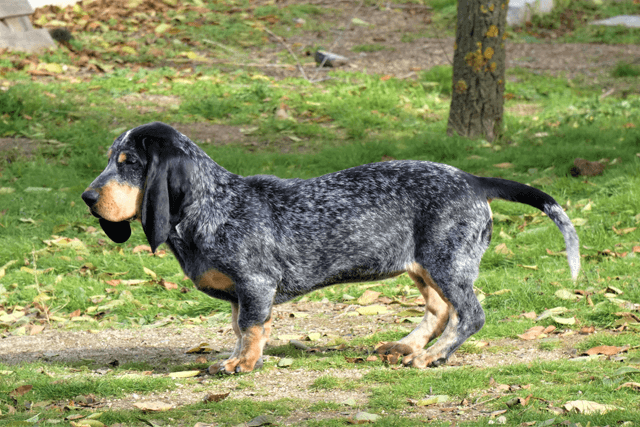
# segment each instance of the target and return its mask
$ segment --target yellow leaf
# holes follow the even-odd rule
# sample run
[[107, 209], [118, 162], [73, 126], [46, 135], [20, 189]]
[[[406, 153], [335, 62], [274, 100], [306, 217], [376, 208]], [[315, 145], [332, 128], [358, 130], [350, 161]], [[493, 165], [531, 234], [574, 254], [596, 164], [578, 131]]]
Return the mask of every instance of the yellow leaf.
[[495, 253], [505, 255], [513, 255], [513, 252], [509, 249], [505, 243], [500, 243], [502, 244], [497, 245], [495, 249]]
[[369, 305], [371, 306], [360, 307], [356, 310], [359, 314], [364, 315], [373, 315], [387, 313], [389, 310], [385, 307], [381, 305]]
[[309, 313], [301, 312], [292, 312], [290, 315], [290, 317], [299, 318], [303, 318], [309, 316]]
[[163, 23], [159, 24], [154, 30], [155, 33], [157, 34], [161, 34], [167, 31], [171, 28], [169, 24]]
[[214, 351], [208, 343], [201, 343], [201, 344], [186, 351], [187, 354], [206, 354], [211, 353]]
[[61, 64], [53, 63], [41, 63], [38, 67], [38, 68], [42, 67], [45, 70], [51, 73], [59, 74], [63, 73], [63, 69]]
[[581, 218], [575, 218], [570, 221], [574, 224], [573, 225], [577, 227], [585, 225], [587, 223], [587, 219]]
[[381, 293], [376, 291], [368, 290], [367, 290], [357, 299], [357, 303], [360, 305], [367, 305], [373, 303], [378, 297]]
[[190, 370], [192, 371], [188, 371], [174, 372], [168, 375], [172, 378], [187, 378], [194, 377], [200, 375], [201, 371], [199, 370]]
[[145, 267], [143, 267], [143, 271], [148, 275], [152, 277], [153, 280], [156, 280], [157, 278], [157, 276], [155, 272]]
[[0, 187], [0, 194], [9, 194], [14, 192], [15, 190], [15, 188], [9, 187]]
[[132, 55], [137, 55], [137, 51], [133, 48], [129, 46], [125, 45], [123, 46], [121, 46], [120, 50], [124, 53], [126, 53]]
[[38, 303], [49, 300], [52, 298], [50, 297], [44, 293], [41, 293], [35, 297], [33, 301]]
[[144, 411], [166, 411], [172, 409], [174, 405], [158, 401], [152, 401], [150, 402], [146, 402], [134, 403], [133, 406]]
[[621, 409], [613, 405], [600, 404], [596, 402], [584, 400], [577, 400], [575, 401], [570, 401], [565, 404], [564, 407], [568, 412], [574, 410], [579, 413], [586, 414], [593, 414], [595, 413], [604, 414], [612, 410]]

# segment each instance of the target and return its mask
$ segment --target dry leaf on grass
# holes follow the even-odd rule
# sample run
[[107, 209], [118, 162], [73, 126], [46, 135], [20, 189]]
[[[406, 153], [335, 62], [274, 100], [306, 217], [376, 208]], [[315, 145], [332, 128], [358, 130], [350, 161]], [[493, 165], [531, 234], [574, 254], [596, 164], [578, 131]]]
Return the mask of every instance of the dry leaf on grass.
[[149, 402], [144, 402], [134, 403], [133, 406], [143, 411], [166, 411], [172, 409], [174, 405], [159, 401], [151, 401]]
[[616, 391], [621, 389], [622, 388], [631, 388], [636, 391], [639, 391], [640, 393], [640, 383], [634, 382], [627, 382], [616, 388]]
[[629, 346], [619, 347], [602, 345], [604, 346], [600, 346], [594, 347], [590, 349], [583, 353], [583, 354], [588, 356], [600, 354], [610, 356], [615, 355], [622, 352], [626, 352], [629, 348]]
[[371, 304], [380, 296], [381, 292], [374, 291], [370, 290], [366, 290], [357, 300], [357, 304], [365, 306]]
[[570, 401], [565, 404], [564, 407], [567, 411], [575, 411], [582, 414], [593, 414], [595, 413], [604, 414], [612, 410], [621, 409], [613, 405], [608, 405], [586, 400], [577, 400], [575, 401]]
[[197, 376], [201, 374], [201, 370], [189, 370], [191, 371], [187, 371], [173, 372], [169, 374], [169, 377], [174, 378], [188, 378]]
[[544, 331], [545, 327], [543, 326], [536, 326], [531, 328], [524, 333], [520, 335], [518, 335], [521, 339], [526, 340], [533, 340], [537, 338]]
[[229, 396], [230, 392], [226, 392], [228, 393], [214, 394], [208, 394], [203, 400], [204, 403], [219, 402], [223, 400]]
[[24, 385], [16, 388], [9, 393], [9, 397], [14, 397], [21, 396], [27, 393], [32, 390], [33, 386], [31, 385]]

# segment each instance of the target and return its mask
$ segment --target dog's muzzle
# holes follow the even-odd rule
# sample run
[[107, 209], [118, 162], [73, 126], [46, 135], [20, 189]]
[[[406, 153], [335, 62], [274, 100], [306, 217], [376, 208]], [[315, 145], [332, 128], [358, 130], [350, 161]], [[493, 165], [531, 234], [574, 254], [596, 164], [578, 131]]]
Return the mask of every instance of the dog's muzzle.
[[127, 241], [131, 235], [131, 229], [129, 221], [112, 222], [105, 219], [95, 212], [94, 207], [97, 203], [99, 199], [99, 194], [96, 190], [89, 188], [83, 192], [81, 197], [90, 209], [91, 214], [98, 218], [101, 227], [109, 238], [116, 243], [123, 243]]

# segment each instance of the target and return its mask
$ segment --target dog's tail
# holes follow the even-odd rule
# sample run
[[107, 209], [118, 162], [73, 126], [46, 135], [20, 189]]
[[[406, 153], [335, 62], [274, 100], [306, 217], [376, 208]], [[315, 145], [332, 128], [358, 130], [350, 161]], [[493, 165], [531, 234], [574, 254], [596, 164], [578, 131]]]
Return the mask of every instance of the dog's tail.
[[497, 198], [530, 205], [544, 212], [549, 218], [553, 220], [562, 233], [565, 241], [567, 257], [571, 272], [572, 277], [575, 281], [579, 273], [580, 269], [579, 239], [574, 227], [569, 218], [558, 203], [549, 195], [535, 188], [513, 181], [497, 178], [488, 178], [478, 177], [487, 199]]

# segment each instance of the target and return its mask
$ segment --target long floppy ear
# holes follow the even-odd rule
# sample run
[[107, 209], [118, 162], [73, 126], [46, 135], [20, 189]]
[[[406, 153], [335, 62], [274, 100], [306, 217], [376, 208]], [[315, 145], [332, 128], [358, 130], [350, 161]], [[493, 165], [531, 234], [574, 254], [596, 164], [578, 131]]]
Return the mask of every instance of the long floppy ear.
[[153, 252], [155, 252], [158, 246], [167, 240], [171, 227], [170, 221], [171, 217], [171, 211], [169, 189], [169, 162], [160, 160], [160, 155], [156, 152], [152, 154], [148, 165], [146, 181], [142, 203], [141, 212], [141, 222], [148, 241]]
[[168, 126], [160, 123], [153, 123], [145, 126], [140, 148], [145, 152], [146, 162], [146, 179], [141, 209], [141, 222], [148, 241], [153, 252], [168, 239], [171, 230], [182, 218], [184, 208], [192, 202], [191, 181], [194, 165], [193, 160], [176, 146], [177, 132]]

